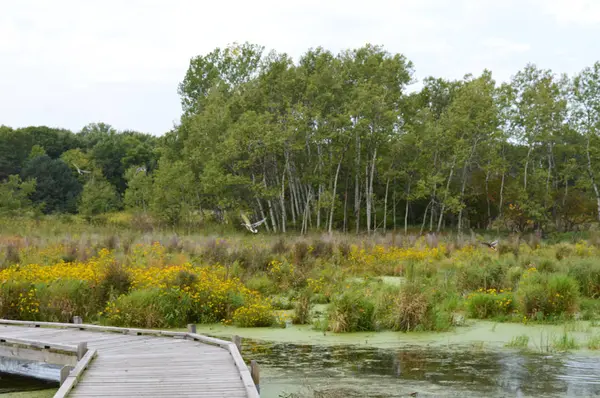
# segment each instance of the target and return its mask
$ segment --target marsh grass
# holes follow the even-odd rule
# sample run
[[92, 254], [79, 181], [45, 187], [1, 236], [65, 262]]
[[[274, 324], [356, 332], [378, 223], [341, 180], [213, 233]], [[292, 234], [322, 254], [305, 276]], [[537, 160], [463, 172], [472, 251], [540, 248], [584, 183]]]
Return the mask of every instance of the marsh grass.
[[587, 348], [591, 350], [600, 350], [600, 335], [597, 334], [590, 337], [589, 338], [587, 342]]
[[509, 342], [505, 344], [505, 346], [510, 348], [525, 349], [528, 347], [529, 343], [529, 336], [527, 335], [520, 335], [512, 338]]
[[570, 335], [567, 331], [564, 331], [559, 337], [555, 338], [552, 344], [554, 348], [559, 351], [568, 351], [578, 349], [579, 347], [574, 336]]
[[[150, 319], [146, 323], [168, 325], [186, 321], [230, 321], [238, 308], [245, 307], [247, 314], [238, 313], [238, 324], [267, 323], [266, 311], [295, 308], [299, 321], [335, 331], [382, 330], [390, 329], [402, 331], [447, 330], [463, 315], [500, 321], [561, 322], [570, 321], [579, 311], [583, 319], [595, 319], [599, 311], [600, 283], [599, 248], [579, 240], [562, 242], [553, 246], [545, 243], [530, 245], [526, 239], [503, 238], [496, 254], [482, 246], [474, 236], [462, 235], [375, 234], [368, 236], [310, 234], [306, 236], [228, 233], [219, 235], [212, 230], [202, 235], [158, 228], [145, 231], [125, 227], [130, 220], [116, 215], [93, 227], [75, 217], [44, 219], [37, 225], [29, 221], [14, 223], [0, 233], [0, 265], [5, 268], [31, 263], [40, 269], [64, 262], [72, 263], [75, 268], [83, 264], [91, 264], [103, 249], [111, 248], [115, 262], [105, 266], [89, 298], [89, 307], [102, 309], [110, 303], [117, 303], [123, 311], [139, 311]], [[222, 310], [218, 316], [209, 316], [195, 304], [186, 307], [186, 294], [201, 282], [200, 269], [218, 269], [220, 285], [237, 279], [243, 288], [254, 292], [270, 304], [262, 307], [262, 301], [248, 301], [246, 294], [234, 289], [218, 299]], [[66, 287], [61, 290], [44, 290], [63, 298], [54, 301], [53, 310], [36, 316], [68, 317], [74, 311], [88, 311], [91, 320], [95, 315], [76, 302], [87, 296], [72, 294]], [[150, 271], [162, 276], [176, 269], [166, 280], [151, 277], [152, 284], [141, 287], [131, 284], [132, 272]], [[19, 281], [6, 281], [3, 296], [9, 302], [18, 302], [9, 296], [23, 292], [29, 294], [30, 285], [17, 287]], [[326, 318], [311, 319], [309, 307], [317, 303], [330, 305]], [[109, 322], [146, 324], [142, 316], [110, 320], [105, 311], [101, 320]], [[17, 319], [35, 315], [12, 310], [9, 315]], [[388, 277], [402, 278], [402, 283], [390, 288]], [[169, 295], [175, 291], [182, 303], [179, 307]], [[300, 294], [308, 289], [311, 295], [308, 301]], [[496, 298], [486, 292], [496, 288]], [[191, 264], [191, 268], [177, 269], [184, 264]]]

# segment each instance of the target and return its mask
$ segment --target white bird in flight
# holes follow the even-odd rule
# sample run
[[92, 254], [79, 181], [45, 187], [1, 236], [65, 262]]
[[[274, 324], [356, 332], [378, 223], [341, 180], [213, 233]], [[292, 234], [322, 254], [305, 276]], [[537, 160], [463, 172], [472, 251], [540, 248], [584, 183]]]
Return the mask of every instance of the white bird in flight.
[[261, 220], [257, 222], [251, 224], [249, 220], [245, 214], [241, 212], [241, 216], [245, 222], [241, 224], [241, 225], [245, 226], [249, 231], [256, 234], [258, 231], [256, 228], [266, 221], [266, 217]]
[[73, 164], [76, 168], [79, 174], [90, 173], [92, 172], [89, 171], [80, 169], [73, 161]]

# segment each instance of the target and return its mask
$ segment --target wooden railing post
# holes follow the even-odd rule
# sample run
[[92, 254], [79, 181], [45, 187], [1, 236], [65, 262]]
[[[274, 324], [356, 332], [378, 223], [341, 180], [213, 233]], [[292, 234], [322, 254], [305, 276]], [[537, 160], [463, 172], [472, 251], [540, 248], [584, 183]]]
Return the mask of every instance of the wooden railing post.
[[188, 324], [187, 327], [189, 333], [191, 333], [195, 334], [196, 332], [196, 324]]
[[250, 371], [252, 379], [257, 389], [257, 391], [260, 395], [260, 369], [258, 364], [256, 360], [251, 360], [250, 365]]
[[232, 337], [232, 341], [236, 346], [238, 350], [240, 353], [241, 355], [241, 344], [242, 340], [240, 336], [236, 335], [235, 335], [233, 336]]
[[82, 319], [82, 317], [78, 316], [74, 316], [73, 319], [73, 323], [76, 324], [83, 324]]
[[64, 366], [61, 368], [60, 375], [60, 383], [61, 387], [62, 385], [65, 381], [69, 375], [73, 367], [69, 366]]
[[77, 359], [78, 361], [82, 359], [87, 352], [87, 342], [82, 342], [77, 344]]

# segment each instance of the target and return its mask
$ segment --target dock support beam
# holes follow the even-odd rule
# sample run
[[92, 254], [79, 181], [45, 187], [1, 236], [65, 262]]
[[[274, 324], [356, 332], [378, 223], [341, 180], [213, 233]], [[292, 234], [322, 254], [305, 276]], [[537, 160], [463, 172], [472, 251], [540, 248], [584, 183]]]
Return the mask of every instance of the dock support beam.
[[256, 360], [251, 360], [250, 365], [250, 373], [259, 394], [260, 394], [260, 369], [258, 364]]

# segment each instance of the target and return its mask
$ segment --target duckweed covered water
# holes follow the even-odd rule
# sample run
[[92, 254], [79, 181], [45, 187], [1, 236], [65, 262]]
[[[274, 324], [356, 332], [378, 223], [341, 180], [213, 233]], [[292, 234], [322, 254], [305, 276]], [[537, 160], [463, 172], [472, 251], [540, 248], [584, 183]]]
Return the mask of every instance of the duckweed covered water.
[[[220, 325], [198, 325], [198, 332], [227, 339], [236, 334], [243, 337], [242, 353], [245, 359], [256, 359], [261, 367], [261, 398], [332, 397], [401, 397], [416, 393], [418, 397], [575, 397], [600, 395], [600, 352], [587, 350], [587, 341], [600, 333], [600, 328], [589, 322], [582, 321], [559, 325], [529, 325], [469, 320], [468, 325], [443, 333], [401, 333], [397, 332], [325, 333], [308, 326], [294, 326], [285, 329], [269, 328], [238, 328]], [[579, 346], [570, 352], [561, 352], [561, 348], [552, 345], [566, 332]], [[507, 347], [514, 337], [527, 336], [527, 349], [513, 349]], [[331, 395], [319, 395], [315, 392], [328, 391]]]
[[[575, 397], [600, 395], [600, 362], [598, 356], [587, 354], [557, 354], [547, 355], [506, 350], [478, 350], [468, 346], [446, 349], [438, 347], [407, 346], [395, 349], [358, 346], [336, 345], [330, 346], [286, 343], [273, 343], [245, 340], [241, 354], [246, 358], [256, 359], [261, 366], [261, 398], [308, 396], [357, 397], [406, 397], [416, 393], [418, 397], [454, 396], [459, 397]], [[314, 395], [315, 391], [322, 393], [327, 391], [332, 395]]]

